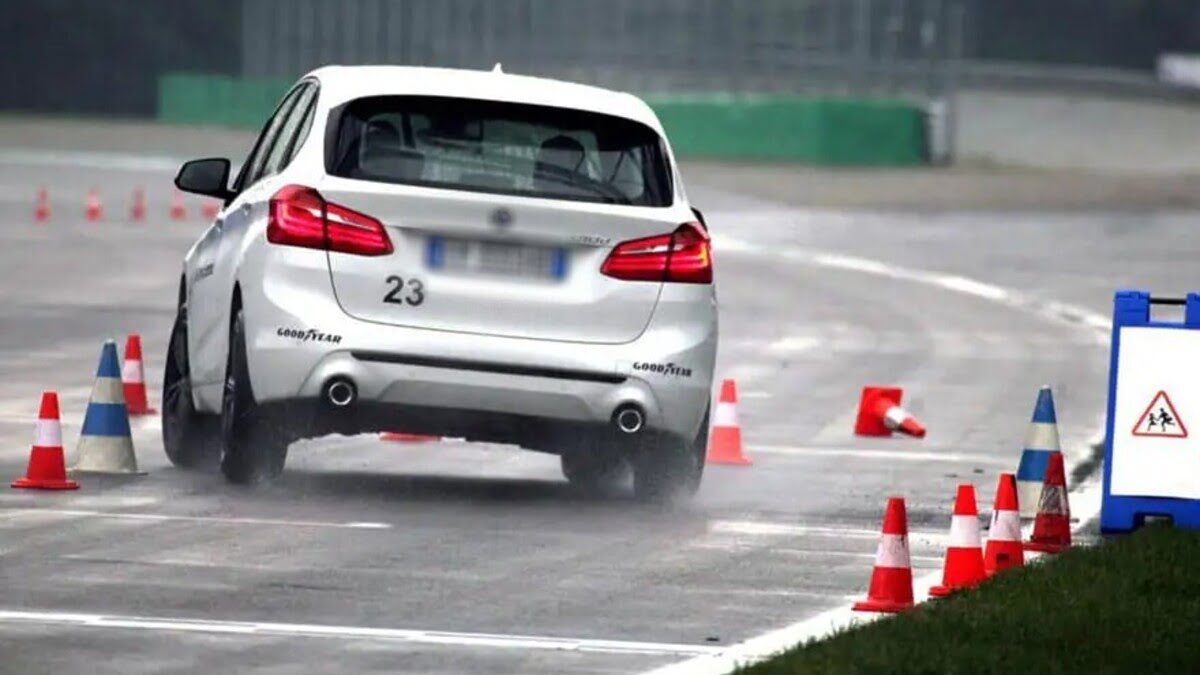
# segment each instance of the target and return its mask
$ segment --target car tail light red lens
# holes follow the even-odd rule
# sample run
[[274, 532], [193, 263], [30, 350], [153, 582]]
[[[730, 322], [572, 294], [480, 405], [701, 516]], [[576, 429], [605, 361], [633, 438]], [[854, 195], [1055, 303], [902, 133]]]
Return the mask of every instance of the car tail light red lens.
[[711, 244], [706, 232], [698, 223], [689, 222], [680, 226], [672, 233], [637, 239], [619, 243], [608, 256], [600, 269], [603, 274], [617, 279], [637, 281], [651, 281], [707, 284], [712, 282]]
[[302, 186], [288, 185], [276, 192], [270, 200], [267, 233], [268, 242], [277, 244], [319, 249], [357, 255], [374, 256], [391, 254], [393, 248], [382, 223], [375, 218], [327, 201], [314, 189]]

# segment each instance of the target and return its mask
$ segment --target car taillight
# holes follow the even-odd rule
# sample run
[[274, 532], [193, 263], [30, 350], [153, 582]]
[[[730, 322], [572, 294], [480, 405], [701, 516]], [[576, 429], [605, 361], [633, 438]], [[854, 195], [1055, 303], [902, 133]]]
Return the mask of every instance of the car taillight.
[[640, 281], [658, 281], [707, 284], [712, 282], [711, 244], [706, 232], [699, 224], [690, 222], [683, 224], [672, 233], [632, 240], [620, 243], [613, 249], [601, 267], [601, 273], [617, 279]]
[[327, 201], [314, 189], [302, 186], [288, 185], [277, 191], [270, 199], [267, 232], [268, 241], [275, 244], [305, 247], [358, 255], [371, 256], [388, 255], [394, 250], [381, 222], [369, 216]]

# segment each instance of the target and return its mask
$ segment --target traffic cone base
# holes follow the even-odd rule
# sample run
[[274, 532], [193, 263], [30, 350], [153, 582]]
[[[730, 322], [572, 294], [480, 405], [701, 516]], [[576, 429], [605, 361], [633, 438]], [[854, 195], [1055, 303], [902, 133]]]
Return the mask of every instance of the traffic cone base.
[[66, 475], [64, 453], [61, 440], [61, 429], [57, 394], [52, 391], [46, 391], [42, 395], [35, 431], [35, 440], [31, 450], [26, 475], [12, 482], [11, 487], [16, 488], [56, 490], [78, 489], [78, 483], [67, 479]]
[[906, 511], [903, 498], [893, 497], [888, 500], [885, 512], [880, 540], [866, 598], [853, 604], [852, 610], [856, 611], [894, 613], [906, 610], [914, 606], [911, 566], [907, 537]]
[[717, 404], [713, 414], [706, 459], [706, 463], [723, 465], [746, 466], [752, 464], [751, 460], [744, 455], [739, 422], [736, 409], [737, 401], [736, 385], [733, 379], [724, 379], [722, 385]]

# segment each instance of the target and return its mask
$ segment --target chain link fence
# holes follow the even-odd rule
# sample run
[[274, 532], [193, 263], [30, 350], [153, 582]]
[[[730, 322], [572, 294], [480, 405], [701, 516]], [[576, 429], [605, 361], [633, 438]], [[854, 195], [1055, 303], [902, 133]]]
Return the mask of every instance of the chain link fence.
[[830, 93], [849, 95], [929, 94], [946, 74], [940, 64], [962, 47], [950, 42], [958, 34], [947, 28], [959, 3], [949, 0], [528, 0], [244, 0], [242, 11], [242, 75], [250, 77], [291, 77], [323, 64], [393, 63], [488, 69], [499, 61], [507, 71], [567, 78], [638, 92], [700, 91]]

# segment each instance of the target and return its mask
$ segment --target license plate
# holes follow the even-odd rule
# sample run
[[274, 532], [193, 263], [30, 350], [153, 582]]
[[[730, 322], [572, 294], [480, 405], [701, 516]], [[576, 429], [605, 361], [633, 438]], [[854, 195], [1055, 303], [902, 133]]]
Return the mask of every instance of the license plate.
[[567, 255], [564, 248], [555, 247], [443, 237], [429, 237], [425, 259], [429, 268], [441, 271], [513, 277], [560, 280], [566, 277]]

